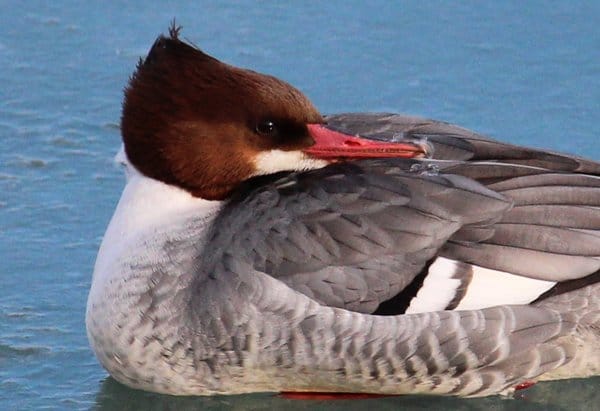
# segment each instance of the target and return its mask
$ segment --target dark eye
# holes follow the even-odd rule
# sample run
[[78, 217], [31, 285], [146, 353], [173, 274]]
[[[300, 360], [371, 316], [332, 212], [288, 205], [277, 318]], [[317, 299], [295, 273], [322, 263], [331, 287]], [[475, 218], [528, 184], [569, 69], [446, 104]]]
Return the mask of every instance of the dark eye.
[[256, 132], [262, 135], [268, 136], [275, 135], [277, 132], [277, 128], [273, 121], [267, 120], [259, 122], [256, 126]]

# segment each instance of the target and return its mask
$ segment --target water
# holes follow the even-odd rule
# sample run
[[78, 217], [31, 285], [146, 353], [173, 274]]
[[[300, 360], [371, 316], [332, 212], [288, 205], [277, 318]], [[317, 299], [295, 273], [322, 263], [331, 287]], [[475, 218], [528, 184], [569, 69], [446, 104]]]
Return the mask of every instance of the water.
[[360, 401], [312, 402], [287, 400], [271, 395], [204, 398], [176, 398], [133, 391], [109, 379], [89, 350], [84, 325], [85, 305], [95, 254], [124, 182], [111, 160], [119, 145], [119, 115], [123, 88], [139, 57], [144, 55], [158, 33], [165, 32], [173, 16], [184, 26], [183, 36], [225, 61], [276, 75], [303, 89], [323, 112], [358, 111], [397, 111], [447, 120], [513, 142], [571, 152], [600, 160], [599, 127], [600, 107], [600, 2], [426, 2], [352, 2], [260, 3], [236, 1], [183, 5], [165, 1], [150, 7], [145, 2], [1, 1], [0, 25], [0, 408], [8, 410], [33, 409], [288, 409], [462, 409], [593, 409], [600, 403], [599, 378], [539, 384], [512, 401], [495, 397], [473, 400], [411, 396]]

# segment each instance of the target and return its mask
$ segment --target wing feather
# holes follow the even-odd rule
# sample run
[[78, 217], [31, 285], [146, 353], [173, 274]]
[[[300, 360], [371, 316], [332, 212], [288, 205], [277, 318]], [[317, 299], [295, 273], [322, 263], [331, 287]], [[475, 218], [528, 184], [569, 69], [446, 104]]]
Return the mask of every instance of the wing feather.
[[[275, 176], [268, 183], [262, 176], [260, 185], [254, 186], [252, 182], [227, 204], [215, 223], [220, 231], [212, 234], [207, 253], [216, 254], [222, 249], [235, 256], [245, 256], [255, 269], [270, 275], [323, 304], [364, 312], [374, 312], [381, 303], [401, 291], [421, 270], [453, 233], [468, 224], [485, 224], [498, 219], [512, 206], [510, 201], [470, 179], [456, 175], [414, 171], [413, 161], [396, 159], [392, 160], [369, 160], [330, 166], [319, 170]], [[233, 236], [225, 233], [240, 227], [246, 231]]]

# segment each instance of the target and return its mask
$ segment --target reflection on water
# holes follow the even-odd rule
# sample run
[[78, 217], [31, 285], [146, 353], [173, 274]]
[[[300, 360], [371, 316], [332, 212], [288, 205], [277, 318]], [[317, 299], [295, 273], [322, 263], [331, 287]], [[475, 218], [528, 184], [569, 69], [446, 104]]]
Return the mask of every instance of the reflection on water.
[[386, 410], [451, 410], [466, 411], [485, 410], [508, 411], [571, 410], [576, 403], [576, 409], [582, 411], [598, 411], [597, 391], [600, 386], [600, 377], [586, 380], [571, 380], [540, 383], [529, 389], [518, 392], [514, 398], [494, 397], [468, 399], [428, 396], [402, 396], [371, 399], [347, 400], [299, 400], [282, 398], [276, 394], [269, 393], [246, 395], [203, 397], [179, 397], [149, 393], [128, 388], [109, 377], [104, 380], [96, 397], [95, 411], [110, 411], [120, 409], [147, 411], [175, 410], [179, 411], [198, 410], [232, 410], [236, 411], [247, 410], [277, 410], [296, 411], [302, 410], [363, 411], [367, 409]]

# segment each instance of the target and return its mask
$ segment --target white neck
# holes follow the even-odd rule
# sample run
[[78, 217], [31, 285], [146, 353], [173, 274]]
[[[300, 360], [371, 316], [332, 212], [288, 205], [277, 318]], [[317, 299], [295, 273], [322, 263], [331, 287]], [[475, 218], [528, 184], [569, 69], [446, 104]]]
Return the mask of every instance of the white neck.
[[[115, 160], [125, 166], [127, 182], [115, 211], [104, 236], [95, 264], [93, 282], [97, 281], [97, 276], [103, 274], [110, 265], [123, 257], [123, 253], [134, 252], [133, 248], [138, 247], [149, 238], [157, 243], [161, 243], [161, 234], [168, 238], [170, 232], [182, 231], [181, 224], [191, 218], [198, 220], [205, 220], [207, 228], [222, 203], [218, 201], [210, 201], [194, 197], [184, 190], [144, 176], [132, 166], [121, 149]], [[153, 257], [146, 253], [147, 258]]]

